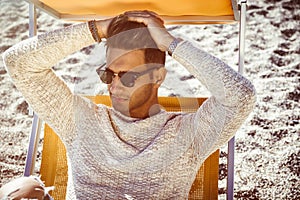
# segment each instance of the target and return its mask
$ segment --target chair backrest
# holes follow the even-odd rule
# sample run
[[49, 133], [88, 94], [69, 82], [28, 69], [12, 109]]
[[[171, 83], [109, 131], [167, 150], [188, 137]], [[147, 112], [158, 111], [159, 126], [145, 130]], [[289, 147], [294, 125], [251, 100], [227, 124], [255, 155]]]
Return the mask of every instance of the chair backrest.
[[[66, 157], [66, 151], [62, 142], [49, 126], [46, 123], [44, 130], [44, 142], [42, 154], [42, 160], [40, 172], [41, 174], [41, 178], [45, 183], [46, 186], [55, 186], [55, 190], [51, 194], [55, 200], [61, 200], [65, 199], [68, 175], [68, 169]], [[200, 168], [190, 191], [189, 199], [202, 199], [209, 200], [218, 198], [218, 184], [219, 162], [219, 150], [218, 150], [209, 156]], [[206, 99], [207, 98], [197, 98], [175, 97], [159, 97], [159, 102], [161, 106], [165, 108], [165, 110], [175, 112], [195, 112]], [[97, 104], [104, 104], [111, 107], [110, 97], [106, 96], [86, 96]]]

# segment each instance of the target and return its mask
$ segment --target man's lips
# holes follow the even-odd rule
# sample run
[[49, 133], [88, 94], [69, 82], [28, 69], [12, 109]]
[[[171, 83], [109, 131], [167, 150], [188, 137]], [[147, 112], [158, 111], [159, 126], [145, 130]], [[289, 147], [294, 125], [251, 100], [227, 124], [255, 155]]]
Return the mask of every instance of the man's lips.
[[120, 102], [127, 101], [128, 101], [128, 98], [115, 95], [111, 95], [111, 99], [114, 101]]

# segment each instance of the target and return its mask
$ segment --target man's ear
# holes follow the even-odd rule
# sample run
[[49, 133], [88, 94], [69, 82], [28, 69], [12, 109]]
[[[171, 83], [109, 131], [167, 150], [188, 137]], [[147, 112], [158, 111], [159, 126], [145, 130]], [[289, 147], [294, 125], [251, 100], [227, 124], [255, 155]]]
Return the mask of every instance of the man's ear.
[[154, 83], [157, 87], [161, 87], [160, 86], [163, 82], [166, 76], [167, 71], [166, 71], [165, 67], [162, 67], [158, 68], [158, 69], [154, 71]]

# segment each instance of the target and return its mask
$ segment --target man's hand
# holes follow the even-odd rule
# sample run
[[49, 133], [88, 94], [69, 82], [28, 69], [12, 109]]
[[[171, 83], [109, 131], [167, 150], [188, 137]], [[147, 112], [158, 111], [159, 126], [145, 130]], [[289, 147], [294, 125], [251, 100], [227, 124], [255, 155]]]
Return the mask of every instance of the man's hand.
[[[147, 26], [150, 33], [153, 39], [158, 47], [161, 51], [167, 51], [170, 44], [174, 39], [174, 38], [165, 28], [163, 19], [157, 14], [151, 11], [128, 11], [123, 14], [127, 16], [129, 20], [130, 21], [134, 21], [145, 24]], [[109, 19], [99, 20], [96, 23], [96, 24], [100, 38], [107, 38], [107, 31], [110, 24], [113, 18], [107, 18]]]
[[123, 13], [128, 16], [129, 21], [134, 21], [145, 24], [148, 28], [151, 35], [156, 44], [161, 51], [167, 51], [168, 48], [170, 44], [174, 39], [174, 38], [165, 28], [163, 19], [157, 14], [151, 11], [130, 11]]
[[110, 24], [113, 18], [107, 18], [109, 19], [99, 20], [97, 21], [96, 24], [98, 31], [98, 35], [99, 33], [100, 38], [107, 38], [107, 31]]
[[0, 199], [7, 197], [10, 199], [18, 200], [21, 199], [34, 199], [43, 200], [44, 198], [45, 193], [44, 189], [45, 189], [43, 185], [33, 177], [20, 177], [4, 185], [0, 189]]

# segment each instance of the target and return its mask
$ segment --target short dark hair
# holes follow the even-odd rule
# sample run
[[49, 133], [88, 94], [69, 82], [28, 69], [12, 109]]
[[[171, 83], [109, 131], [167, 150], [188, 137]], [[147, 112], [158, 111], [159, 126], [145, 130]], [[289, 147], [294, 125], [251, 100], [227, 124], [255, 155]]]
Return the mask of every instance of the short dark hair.
[[165, 64], [166, 54], [158, 48], [155, 42], [152, 38], [148, 29], [145, 24], [128, 20], [128, 18], [125, 14], [121, 14], [112, 19], [107, 31], [107, 47], [118, 48], [128, 50], [136, 50], [140, 49], [145, 51], [145, 63], [154, 63]]

